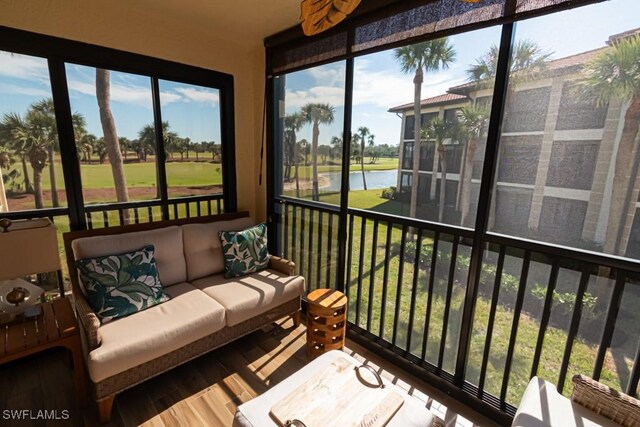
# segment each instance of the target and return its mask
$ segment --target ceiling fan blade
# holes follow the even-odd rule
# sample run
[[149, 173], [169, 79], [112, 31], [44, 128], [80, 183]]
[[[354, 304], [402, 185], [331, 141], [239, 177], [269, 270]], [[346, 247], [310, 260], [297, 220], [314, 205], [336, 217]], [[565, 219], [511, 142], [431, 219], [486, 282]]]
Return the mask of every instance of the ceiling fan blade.
[[304, 34], [308, 36], [320, 33], [334, 26], [343, 20], [359, 5], [361, 0], [303, 0], [301, 4], [301, 24]]

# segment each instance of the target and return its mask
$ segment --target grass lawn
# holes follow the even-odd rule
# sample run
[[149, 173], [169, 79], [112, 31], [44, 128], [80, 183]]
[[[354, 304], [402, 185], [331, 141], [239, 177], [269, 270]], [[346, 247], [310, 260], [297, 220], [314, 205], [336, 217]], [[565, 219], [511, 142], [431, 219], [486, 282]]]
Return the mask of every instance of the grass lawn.
[[[168, 186], [192, 186], [215, 185], [222, 183], [222, 167], [220, 163], [198, 162], [166, 162]], [[106, 162], [102, 164], [81, 164], [81, 172], [83, 189], [108, 188], [113, 188], [113, 177], [110, 164]], [[125, 163], [124, 168], [128, 187], [156, 187], [156, 166], [154, 161], [150, 160], [142, 163]], [[64, 188], [62, 165], [56, 162], [55, 167], [58, 189]], [[47, 167], [43, 174], [43, 185], [45, 189], [50, 189], [50, 175]]]

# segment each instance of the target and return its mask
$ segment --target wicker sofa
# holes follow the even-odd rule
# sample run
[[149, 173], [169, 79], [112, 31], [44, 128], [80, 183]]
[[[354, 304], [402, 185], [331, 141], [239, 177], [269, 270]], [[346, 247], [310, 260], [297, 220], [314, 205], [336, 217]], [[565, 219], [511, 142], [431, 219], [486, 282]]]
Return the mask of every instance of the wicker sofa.
[[576, 375], [572, 379], [574, 389], [570, 400], [558, 393], [554, 385], [537, 377], [531, 379], [524, 393], [514, 418], [512, 427], [546, 427], [550, 426], [567, 427], [622, 426], [627, 427], [640, 426], [640, 401], [632, 397], [612, 389], [588, 377], [581, 375]]
[[[250, 275], [226, 280], [223, 275], [223, 257], [218, 231], [239, 230], [254, 224], [246, 212], [65, 233], [64, 239], [77, 316], [81, 327], [86, 366], [93, 385], [94, 398], [97, 403], [101, 422], [109, 421], [114, 398], [120, 392], [262, 327], [281, 317], [292, 315], [295, 323], [299, 325], [301, 296], [304, 290], [304, 278], [294, 275], [294, 264], [271, 255], [268, 269]], [[135, 314], [102, 324], [88, 304], [75, 267], [75, 260], [129, 252], [150, 244], [154, 245], [158, 272], [166, 293], [172, 298], [168, 301]]]

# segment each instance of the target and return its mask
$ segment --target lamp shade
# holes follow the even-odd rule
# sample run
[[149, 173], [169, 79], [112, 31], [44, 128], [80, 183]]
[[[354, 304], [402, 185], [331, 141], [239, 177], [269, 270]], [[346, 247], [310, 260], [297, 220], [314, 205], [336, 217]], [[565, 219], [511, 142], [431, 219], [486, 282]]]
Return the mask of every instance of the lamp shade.
[[53, 271], [60, 269], [60, 263], [56, 230], [55, 225], [47, 218], [28, 220], [14, 220], [5, 232], [0, 228], [0, 280], [14, 279], [28, 275]]

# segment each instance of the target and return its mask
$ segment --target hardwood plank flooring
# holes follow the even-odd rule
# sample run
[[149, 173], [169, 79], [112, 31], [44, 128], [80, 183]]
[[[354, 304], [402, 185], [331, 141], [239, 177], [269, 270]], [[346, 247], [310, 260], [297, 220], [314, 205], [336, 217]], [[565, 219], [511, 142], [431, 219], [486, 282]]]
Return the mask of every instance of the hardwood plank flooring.
[[[108, 426], [180, 427], [185, 426], [230, 426], [237, 406], [259, 395], [306, 365], [306, 331], [304, 325], [294, 328], [290, 319], [286, 318], [220, 349], [211, 352], [122, 393], [116, 397], [112, 419]], [[28, 423], [24, 421], [0, 422], [1, 425], [67, 426], [98, 426], [96, 406], [91, 403], [82, 410], [77, 405], [69, 357], [65, 350], [52, 350], [0, 366], [0, 415], [4, 409], [69, 410], [71, 416], [69, 420], [39, 420]], [[368, 362], [383, 375], [420, 400], [434, 413], [444, 420], [448, 427], [491, 426], [495, 424], [418, 379], [414, 378], [349, 340], [345, 351], [359, 360]]]

